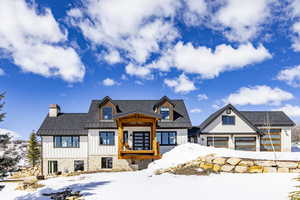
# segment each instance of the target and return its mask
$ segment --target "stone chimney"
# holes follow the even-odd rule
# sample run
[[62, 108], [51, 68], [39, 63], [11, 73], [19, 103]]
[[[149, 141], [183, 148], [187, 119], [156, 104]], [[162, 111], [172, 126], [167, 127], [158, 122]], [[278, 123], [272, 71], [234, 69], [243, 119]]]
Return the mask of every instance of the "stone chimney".
[[60, 112], [60, 109], [59, 105], [55, 104], [50, 104], [49, 109], [49, 117], [57, 117]]

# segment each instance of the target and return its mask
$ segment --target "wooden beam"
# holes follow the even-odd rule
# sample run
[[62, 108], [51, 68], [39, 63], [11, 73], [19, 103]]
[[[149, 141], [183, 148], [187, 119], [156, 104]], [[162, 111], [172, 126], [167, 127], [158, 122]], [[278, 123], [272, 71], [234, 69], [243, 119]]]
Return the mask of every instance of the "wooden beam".
[[123, 149], [123, 127], [121, 122], [119, 121], [117, 121], [118, 129], [118, 155], [119, 159], [121, 156], [121, 152]]

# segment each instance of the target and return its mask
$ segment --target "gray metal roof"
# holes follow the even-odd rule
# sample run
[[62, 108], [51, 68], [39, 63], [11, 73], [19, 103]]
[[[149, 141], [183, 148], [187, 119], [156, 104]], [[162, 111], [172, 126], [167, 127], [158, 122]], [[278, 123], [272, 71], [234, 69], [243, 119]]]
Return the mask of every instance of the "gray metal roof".
[[[99, 120], [100, 116], [100, 105], [104, 100], [108, 100], [106, 96], [103, 100], [92, 100], [88, 113], [60, 113], [58, 117], [50, 117], [47, 115], [38, 132], [39, 135], [87, 135], [87, 129], [92, 128], [117, 128], [116, 122], [113, 120]], [[146, 113], [151, 116], [160, 117], [160, 115], [154, 112], [153, 107], [160, 100], [113, 100], [113, 102], [117, 108], [117, 113], [114, 117], [122, 116], [122, 115], [135, 112]], [[158, 121], [158, 128], [187, 128], [191, 127], [191, 122], [183, 100], [171, 100], [174, 105], [174, 121]]]
[[87, 131], [84, 127], [86, 118], [87, 118], [87, 114], [85, 113], [61, 113], [56, 117], [50, 117], [47, 115], [37, 133], [39, 135], [87, 135]]

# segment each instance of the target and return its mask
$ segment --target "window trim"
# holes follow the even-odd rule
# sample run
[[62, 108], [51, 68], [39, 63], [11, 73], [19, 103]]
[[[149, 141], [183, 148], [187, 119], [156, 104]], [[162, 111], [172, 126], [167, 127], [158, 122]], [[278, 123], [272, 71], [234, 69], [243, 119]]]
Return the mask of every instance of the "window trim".
[[[161, 144], [159, 143], [160, 146], [177, 146], [177, 131], [157, 131], [156, 134], [157, 139], [158, 137], [157, 133], [160, 133], [160, 141], [162, 141], [162, 136], [163, 134], [161, 133], [167, 133], [168, 135], [168, 144]], [[175, 144], [170, 144], [170, 138], [169, 134], [171, 133], [175, 133]], [[157, 141], [159, 141], [158, 138]]]
[[[70, 135], [72, 136], [68, 135], [56, 135], [58, 136], [53, 136], [53, 148], [80, 148], [80, 136], [78, 136]], [[75, 146], [69, 147], [63, 147], [62, 144], [62, 137], [71, 137], [72, 143], [72, 145], [74, 140], [73, 139], [74, 137], [78, 137], [78, 147], [73, 147]], [[59, 137], [61, 138], [60, 140], [61, 142], [61, 146], [56, 146], [55, 139], [55, 137]]]
[[[236, 125], [236, 117], [233, 115], [222, 115], [222, 119], [221, 118], [222, 122], [222, 125], [227, 126], [229, 125], [230, 126]], [[234, 119], [234, 123], [232, 124], [224, 124], [224, 120], [223, 119], [225, 117], [232, 117]]]
[[[113, 119], [112, 115], [113, 117], [113, 107], [111, 106], [103, 106], [101, 109], [102, 113], [100, 114], [102, 114], [101, 119], [105, 121], [112, 121]], [[106, 108], [110, 108], [111, 110], [111, 119], [105, 119], [104, 116], [104, 109]]]
[[[116, 144], [115, 139], [115, 132], [113, 131], [99, 131], [99, 145], [102, 146], [114, 146]], [[101, 133], [104, 133], [109, 134], [107, 133], [112, 134], [113, 134], [113, 144], [101, 144]]]

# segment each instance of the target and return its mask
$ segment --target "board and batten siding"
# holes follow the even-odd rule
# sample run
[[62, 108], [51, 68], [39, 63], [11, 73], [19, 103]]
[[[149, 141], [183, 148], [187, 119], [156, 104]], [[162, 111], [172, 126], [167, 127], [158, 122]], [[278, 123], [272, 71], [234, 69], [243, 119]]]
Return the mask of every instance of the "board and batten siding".
[[88, 143], [88, 137], [86, 136], [80, 136], [80, 141], [79, 148], [55, 148], [54, 146], [54, 142], [53, 137], [55, 136], [42, 136], [42, 137], [43, 158], [51, 158], [55, 159], [56, 158], [86, 158], [88, 155], [88, 146], [87, 141]]
[[[177, 133], [177, 145], [184, 144], [188, 142], [188, 130], [186, 129], [157, 129], [157, 133], [159, 131], [176, 131]], [[176, 147], [177, 146], [171, 145], [173, 146], [160, 146], [160, 153], [163, 154], [167, 152]]]
[[[202, 131], [202, 132], [209, 133], [255, 133], [255, 130], [254, 130], [242, 119], [232, 111], [231, 114], [226, 114], [226, 111], [225, 111], [220, 115], [212, 122], [206, 127]], [[235, 117], [235, 125], [223, 125], [222, 122], [222, 115], [236, 116]]]

